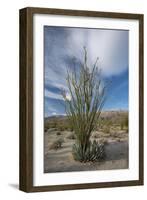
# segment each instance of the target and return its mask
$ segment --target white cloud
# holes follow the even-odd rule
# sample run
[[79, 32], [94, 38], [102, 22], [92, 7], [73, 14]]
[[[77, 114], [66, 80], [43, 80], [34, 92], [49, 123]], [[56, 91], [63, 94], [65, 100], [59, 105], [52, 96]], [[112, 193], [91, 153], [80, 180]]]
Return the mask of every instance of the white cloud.
[[52, 112], [52, 115], [57, 115], [57, 113], [56, 112]]
[[89, 56], [88, 55], [90, 65], [95, 62], [96, 58], [99, 57], [99, 64], [102, 69], [103, 74], [107, 76], [115, 75], [119, 74], [125, 70], [128, 66], [128, 33], [127, 31], [107, 30], [103, 30], [87, 29], [86, 31], [83, 29], [71, 29], [71, 31], [68, 44], [69, 44], [70, 49], [76, 57], [78, 56], [82, 57], [81, 48], [84, 46], [86, 46]]
[[[45, 55], [45, 85], [49, 85], [60, 89], [64, 89], [68, 95], [68, 90], [66, 82], [66, 70], [67, 64], [64, 59], [66, 57], [72, 58], [73, 56], [83, 61], [83, 57], [84, 53], [83, 47], [86, 46], [88, 52], [89, 66], [94, 63], [97, 57], [99, 57], [98, 63], [102, 69], [103, 75], [108, 77], [112, 75], [118, 75], [127, 69], [128, 61], [128, 31], [104, 30], [100, 29], [98, 30], [92, 29], [72, 28], [68, 29], [65, 28], [65, 31], [67, 30], [66, 38], [62, 34], [58, 34], [57, 38], [54, 34], [54, 41], [49, 35], [48, 40], [48, 44], [49, 48]], [[45, 89], [45, 97], [57, 99], [60, 100], [64, 100], [61, 94], [52, 92]], [[71, 98], [69, 95], [68, 97], [70, 100]]]
[[46, 89], [45, 88], [44, 95], [46, 97], [60, 100], [63, 100], [63, 98], [61, 94], [57, 94], [49, 91]]

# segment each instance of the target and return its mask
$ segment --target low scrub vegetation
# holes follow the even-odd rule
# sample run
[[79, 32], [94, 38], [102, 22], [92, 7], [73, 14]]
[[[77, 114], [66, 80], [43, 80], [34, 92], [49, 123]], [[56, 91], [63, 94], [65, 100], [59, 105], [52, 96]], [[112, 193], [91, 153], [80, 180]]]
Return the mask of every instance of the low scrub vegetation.
[[56, 150], [62, 148], [62, 147], [64, 140], [63, 138], [60, 138], [56, 140], [51, 144], [50, 149], [52, 149]]

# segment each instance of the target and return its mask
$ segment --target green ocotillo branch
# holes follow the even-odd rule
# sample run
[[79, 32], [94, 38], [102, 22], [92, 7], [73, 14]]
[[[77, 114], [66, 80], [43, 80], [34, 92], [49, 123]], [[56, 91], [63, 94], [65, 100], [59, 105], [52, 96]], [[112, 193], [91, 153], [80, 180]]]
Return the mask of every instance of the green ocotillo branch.
[[89, 140], [92, 132], [96, 127], [104, 104], [106, 99], [106, 86], [102, 80], [101, 71], [98, 67], [98, 57], [92, 67], [90, 69], [87, 63], [87, 51], [84, 47], [84, 60], [83, 64], [81, 64], [79, 72], [76, 72], [75, 68], [71, 71], [67, 71], [67, 75], [66, 79], [67, 85], [69, 92], [70, 98], [67, 98], [67, 95], [65, 91], [63, 91], [62, 95], [65, 101], [66, 107], [66, 112], [71, 126], [74, 131], [76, 138], [76, 144], [74, 145], [73, 152], [75, 159], [82, 161], [88, 161], [92, 159], [92, 158], [101, 157], [97, 155], [92, 155], [93, 153], [98, 154], [102, 149], [102, 145], [99, 145], [95, 140], [93, 143]]

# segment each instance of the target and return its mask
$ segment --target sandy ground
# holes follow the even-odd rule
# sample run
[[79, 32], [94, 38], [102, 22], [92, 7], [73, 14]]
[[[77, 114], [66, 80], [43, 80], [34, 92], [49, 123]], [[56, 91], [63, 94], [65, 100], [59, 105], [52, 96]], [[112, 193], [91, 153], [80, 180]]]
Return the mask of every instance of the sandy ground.
[[[57, 135], [55, 130], [53, 129], [49, 129], [46, 133], [45, 131], [44, 140], [44, 171], [45, 173], [52, 172], [63, 172], [80, 171], [101, 170], [120, 169], [124, 169], [128, 168], [128, 134], [122, 131], [121, 131], [116, 134], [106, 134], [98, 132], [94, 133], [93, 132], [94, 138], [98, 138], [107, 141], [106, 146], [106, 157], [104, 161], [96, 162], [82, 163], [74, 160], [71, 153], [72, 147], [75, 141], [74, 139], [70, 139], [69, 140], [68, 135], [72, 133], [68, 131], [63, 131], [62, 130], [61, 135]], [[51, 144], [58, 138], [63, 138], [64, 140], [63, 144], [61, 148], [56, 150], [50, 148]]]

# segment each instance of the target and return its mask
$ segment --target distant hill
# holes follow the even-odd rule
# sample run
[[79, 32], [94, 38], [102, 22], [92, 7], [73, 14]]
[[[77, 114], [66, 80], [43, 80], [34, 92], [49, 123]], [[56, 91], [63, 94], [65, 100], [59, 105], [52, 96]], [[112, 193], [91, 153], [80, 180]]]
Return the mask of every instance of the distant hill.
[[[105, 118], [109, 118], [118, 116], [123, 115], [128, 115], [128, 111], [124, 110], [120, 110], [116, 111], [114, 110], [110, 110], [112, 111], [102, 111], [100, 116]], [[55, 120], [56, 119], [58, 120], [61, 119], [59, 120], [63, 119], [67, 119], [67, 116], [65, 115], [55, 115], [51, 116], [45, 117], [45, 121], [51, 120]]]
[[54, 115], [52, 116], [45, 117], [45, 121], [52, 120], [66, 119], [68, 117], [64, 115]]
[[[123, 120], [128, 121], [128, 111], [103, 111], [100, 116], [100, 118], [101, 122], [99, 123], [108, 123], [121, 125]], [[52, 128], [58, 128], [60, 130], [65, 130], [63, 129], [69, 130], [70, 128], [70, 127], [67, 116], [63, 115], [53, 115], [55, 116], [50, 116], [45, 118], [44, 123], [44, 125], [45, 129]]]

